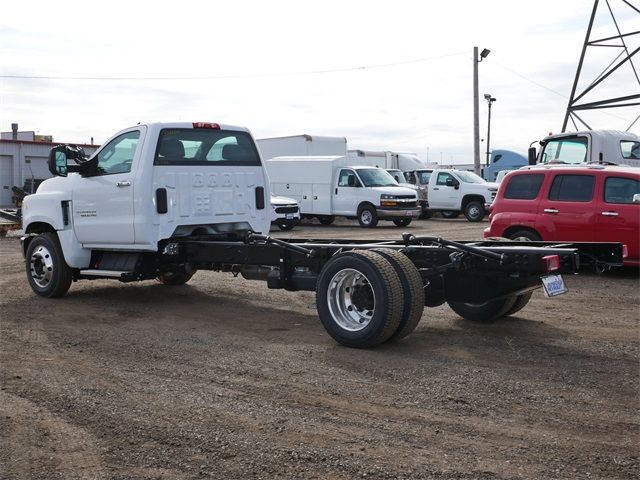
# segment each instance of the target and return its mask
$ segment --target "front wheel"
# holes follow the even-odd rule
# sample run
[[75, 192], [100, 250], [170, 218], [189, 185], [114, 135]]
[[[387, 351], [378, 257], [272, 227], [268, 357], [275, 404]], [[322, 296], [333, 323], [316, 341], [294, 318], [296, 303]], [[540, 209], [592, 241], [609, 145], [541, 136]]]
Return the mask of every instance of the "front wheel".
[[186, 284], [193, 276], [195, 274], [196, 270], [189, 268], [185, 265], [186, 266], [178, 266], [170, 268], [163, 270], [157, 278], [159, 282], [165, 285], [172, 286], [177, 286]]
[[393, 222], [397, 227], [403, 227], [407, 226], [411, 223], [412, 219], [410, 218], [401, 218], [399, 219], [394, 219]]
[[448, 219], [454, 219], [459, 217], [460, 213], [459, 211], [441, 211], [440, 213], [443, 218]]
[[26, 253], [26, 270], [28, 281], [33, 291], [40, 296], [51, 298], [64, 296], [70, 287], [72, 280], [72, 270], [66, 263], [57, 235], [55, 233], [47, 232], [34, 237], [29, 244]]
[[479, 201], [471, 201], [464, 207], [464, 214], [467, 220], [471, 222], [480, 222], [484, 217], [486, 213], [484, 208], [484, 204]]
[[295, 224], [295, 222], [287, 221], [277, 221], [276, 224], [280, 230], [284, 231], [288, 231], [294, 228]]
[[516, 296], [510, 296], [505, 298], [490, 301], [479, 304], [475, 304], [462, 302], [450, 301], [448, 303], [452, 310], [464, 319], [477, 322], [487, 322], [505, 315], [512, 309], [516, 301]]
[[358, 220], [361, 227], [369, 228], [373, 228], [377, 225], [378, 221], [377, 213], [374, 207], [370, 205], [365, 205], [359, 209], [358, 216]]

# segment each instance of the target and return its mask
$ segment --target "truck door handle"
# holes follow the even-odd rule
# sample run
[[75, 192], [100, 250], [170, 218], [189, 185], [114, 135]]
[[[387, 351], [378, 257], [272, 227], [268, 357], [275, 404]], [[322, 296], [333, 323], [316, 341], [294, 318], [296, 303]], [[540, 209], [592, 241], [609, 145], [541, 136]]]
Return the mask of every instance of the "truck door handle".
[[606, 211], [602, 212], [603, 217], [604, 216], [607, 216], [616, 217], [620, 215], [616, 212], [609, 211]]
[[438, 187], [434, 187], [433, 190], [439, 190], [439, 188]]
[[117, 187], [126, 187], [131, 186], [131, 181], [125, 180], [123, 181], [119, 181], [116, 183]]
[[559, 213], [559, 210], [551, 208], [546, 208], [548, 209], [544, 209], [545, 214], [546, 213], [550, 213], [555, 214]]
[[338, 192], [338, 188], [335, 188], [335, 193], [337, 196]]
[[318, 196], [315, 196], [313, 197], [315, 201], [316, 200], [318, 199]]
[[303, 199], [307, 199], [307, 196], [305, 195], [304, 194]]

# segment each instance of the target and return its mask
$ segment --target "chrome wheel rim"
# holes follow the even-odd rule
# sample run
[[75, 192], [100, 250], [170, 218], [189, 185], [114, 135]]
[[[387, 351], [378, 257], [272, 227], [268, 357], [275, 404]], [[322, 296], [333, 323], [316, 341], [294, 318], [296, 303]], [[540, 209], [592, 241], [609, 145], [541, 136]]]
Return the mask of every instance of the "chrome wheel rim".
[[367, 225], [371, 223], [372, 219], [372, 215], [370, 211], [368, 210], [364, 210], [361, 214], [361, 219], [362, 223]]
[[526, 242], [533, 241], [529, 238], [524, 236], [520, 236], [512, 239], [514, 241], [522, 242]]
[[46, 288], [50, 283], [54, 272], [53, 267], [53, 261], [50, 251], [44, 246], [38, 246], [32, 253], [30, 259], [30, 274], [32, 279], [37, 286], [41, 288]]
[[343, 329], [352, 332], [360, 331], [367, 327], [371, 321], [375, 310], [375, 294], [367, 277], [359, 271], [354, 269], [344, 269], [335, 274], [329, 283], [327, 294], [329, 310], [334, 321]]
[[469, 216], [475, 219], [476, 217], [477, 219], [480, 215], [480, 210], [479, 208], [474, 206], [469, 209]]

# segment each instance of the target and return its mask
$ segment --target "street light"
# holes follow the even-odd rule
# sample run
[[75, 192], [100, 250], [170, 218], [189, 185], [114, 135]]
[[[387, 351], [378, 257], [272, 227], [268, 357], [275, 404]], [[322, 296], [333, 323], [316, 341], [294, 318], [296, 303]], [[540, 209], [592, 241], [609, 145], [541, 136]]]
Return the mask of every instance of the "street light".
[[484, 98], [487, 100], [488, 106], [488, 125], [486, 151], [486, 166], [489, 166], [490, 160], [490, 139], [491, 117], [491, 109], [492, 103], [497, 100], [489, 94], [484, 94]]
[[478, 54], [478, 47], [474, 47], [473, 74], [474, 114], [474, 170], [476, 174], [480, 175], [481, 166], [480, 161], [480, 150], [479, 117], [479, 105], [478, 82], [478, 64], [489, 55], [490, 50], [484, 48], [480, 54]]

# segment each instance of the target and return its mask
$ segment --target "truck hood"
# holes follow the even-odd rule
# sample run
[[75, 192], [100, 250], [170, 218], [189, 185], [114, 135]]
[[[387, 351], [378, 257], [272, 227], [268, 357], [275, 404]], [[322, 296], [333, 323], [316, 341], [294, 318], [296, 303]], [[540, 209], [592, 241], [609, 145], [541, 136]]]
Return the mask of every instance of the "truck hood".
[[373, 191], [381, 194], [396, 195], [412, 195], [417, 196], [415, 188], [409, 188], [399, 185], [395, 186], [381, 187], [368, 187]]
[[297, 201], [294, 199], [287, 197], [280, 196], [271, 194], [271, 206], [276, 206], [297, 205]]

